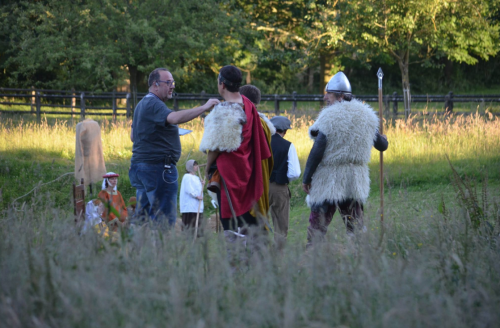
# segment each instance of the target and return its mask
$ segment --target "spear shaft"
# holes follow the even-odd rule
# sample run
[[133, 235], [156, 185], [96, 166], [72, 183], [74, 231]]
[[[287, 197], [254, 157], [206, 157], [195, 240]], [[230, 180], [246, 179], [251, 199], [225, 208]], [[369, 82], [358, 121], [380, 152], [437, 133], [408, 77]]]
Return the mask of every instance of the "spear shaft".
[[[378, 81], [378, 91], [379, 113], [379, 134], [383, 136], [383, 117], [382, 96], [383, 98], [382, 89], [382, 83], [383, 73], [380, 67], [377, 73]], [[380, 215], [380, 219], [383, 223], [384, 215], [384, 185], [383, 181], [384, 181], [383, 158], [383, 152], [381, 151], [379, 152], [380, 160]]]

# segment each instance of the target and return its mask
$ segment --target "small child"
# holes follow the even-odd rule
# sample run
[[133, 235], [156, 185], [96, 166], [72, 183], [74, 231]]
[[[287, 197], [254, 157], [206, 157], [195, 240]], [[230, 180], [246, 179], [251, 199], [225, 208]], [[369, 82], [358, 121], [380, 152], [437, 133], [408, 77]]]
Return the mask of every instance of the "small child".
[[198, 227], [201, 227], [201, 221], [203, 218], [203, 185], [200, 179], [196, 174], [199, 169], [198, 163], [194, 160], [188, 160], [186, 164], [186, 169], [188, 173], [183, 176], [180, 192], [180, 211], [182, 215], [183, 229], [190, 228], [194, 228], [195, 226], [197, 214], [199, 213]]
[[109, 172], [103, 176], [102, 191], [98, 194], [98, 198], [103, 202], [104, 206], [104, 211], [102, 214], [102, 220], [108, 224], [113, 224], [113, 231], [117, 231], [119, 225], [122, 226], [126, 223], [127, 215], [127, 208], [121, 194], [117, 189], [117, 179], [119, 175], [113, 172]]
[[86, 213], [85, 211], [86, 217], [85, 222], [82, 228], [82, 233], [86, 233], [90, 229], [93, 227], [97, 230], [100, 225], [102, 224], [102, 220], [101, 216], [104, 211], [104, 207], [102, 203], [99, 199], [93, 199], [87, 203], [86, 208]]

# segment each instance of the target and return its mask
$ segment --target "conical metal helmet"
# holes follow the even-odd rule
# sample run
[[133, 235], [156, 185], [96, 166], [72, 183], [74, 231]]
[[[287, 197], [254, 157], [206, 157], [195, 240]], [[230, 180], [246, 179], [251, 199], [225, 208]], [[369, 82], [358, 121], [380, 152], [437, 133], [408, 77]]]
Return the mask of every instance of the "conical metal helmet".
[[351, 93], [352, 91], [350, 83], [348, 79], [344, 73], [340, 71], [334, 75], [330, 80], [326, 86], [325, 88], [325, 92], [334, 92]]

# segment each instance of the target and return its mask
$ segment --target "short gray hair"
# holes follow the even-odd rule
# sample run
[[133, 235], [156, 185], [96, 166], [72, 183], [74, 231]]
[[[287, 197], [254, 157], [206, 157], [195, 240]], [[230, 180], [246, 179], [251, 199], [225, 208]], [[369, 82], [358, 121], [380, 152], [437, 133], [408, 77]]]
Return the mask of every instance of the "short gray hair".
[[157, 82], [160, 78], [160, 76], [159, 72], [162, 71], [167, 71], [168, 73], [168, 69], [164, 68], [155, 68], [149, 75], [148, 82], [148, 86], [151, 87], [156, 80]]

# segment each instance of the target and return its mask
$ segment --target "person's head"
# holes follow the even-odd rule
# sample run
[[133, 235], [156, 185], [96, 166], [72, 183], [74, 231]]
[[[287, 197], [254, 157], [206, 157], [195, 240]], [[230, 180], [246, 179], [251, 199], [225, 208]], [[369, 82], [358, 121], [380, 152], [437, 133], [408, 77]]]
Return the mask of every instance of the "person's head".
[[117, 184], [117, 179], [119, 176], [119, 174], [112, 172], [108, 172], [103, 176], [104, 180], [103, 179], [102, 189], [108, 189], [108, 188], [116, 190]]
[[291, 122], [287, 117], [281, 116], [275, 116], [269, 120], [271, 121], [271, 122], [274, 126], [276, 128], [276, 132], [282, 136], [284, 136], [289, 128], [290, 130], [291, 128]]
[[100, 215], [104, 212], [104, 206], [101, 200], [99, 199], [94, 199], [93, 202], [93, 204], [95, 208], [97, 213]]
[[261, 93], [259, 89], [256, 86], [252, 85], [245, 85], [239, 88], [239, 90], [240, 94], [248, 98], [253, 104], [257, 106], [259, 103], [260, 105], [261, 97]]
[[221, 96], [224, 91], [234, 93], [239, 92], [242, 80], [242, 74], [240, 70], [236, 67], [231, 65], [228, 65], [221, 68], [219, 72], [218, 79], [218, 89]]
[[350, 83], [348, 79], [343, 72], [339, 72], [333, 76], [325, 87], [325, 91], [324, 100], [328, 106], [343, 100], [346, 101], [351, 101], [352, 97], [352, 91]]
[[186, 171], [189, 173], [194, 174], [198, 171], [199, 167], [197, 162], [194, 160], [188, 160], [186, 163]]
[[148, 79], [149, 91], [153, 93], [157, 96], [164, 101], [168, 100], [168, 99], [172, 98], [173, 91], [175, 88], [175, 82], [171, 73], [167, 69], [163, 68], [155, 68], [150, 74]]

